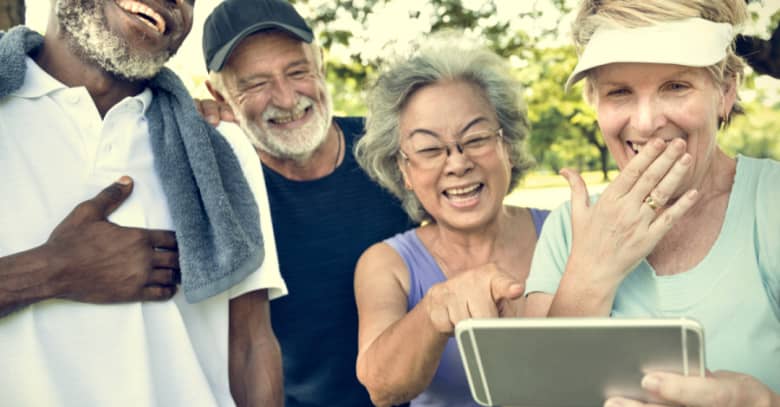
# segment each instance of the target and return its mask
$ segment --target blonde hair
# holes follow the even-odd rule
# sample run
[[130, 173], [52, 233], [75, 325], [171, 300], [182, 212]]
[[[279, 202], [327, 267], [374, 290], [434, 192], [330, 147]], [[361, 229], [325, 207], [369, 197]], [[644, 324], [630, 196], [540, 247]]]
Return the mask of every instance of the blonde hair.
[[[744, 0], [583, 0], [573, 24], [572, 35], [578, 54], [582, 53], [597, 28], [634, 28], [672, 21], [698, 17], [720, 23], [728, 23], [736, 27], [742, 26], [749, 17]], [[721, 86], [733, 78], [738, 86], [744, 74], [745, 62], [735, 54], [733, 42], [723, 60], [706, 68], [717, 85]], [[593, 94], [592, 71], [586, 74], [584, 91], [586, 99], [590, 100]], [[723, 120], [727, 124], [733, 115], [743, 113], [743, 109], [737, 101]]]

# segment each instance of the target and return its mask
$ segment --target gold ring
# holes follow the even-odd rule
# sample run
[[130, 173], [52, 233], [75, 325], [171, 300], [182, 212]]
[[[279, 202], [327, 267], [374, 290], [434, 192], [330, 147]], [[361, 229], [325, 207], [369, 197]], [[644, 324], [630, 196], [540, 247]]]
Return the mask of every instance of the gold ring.
[[648, 195], [644, 200], [643, 202], [648, 205], [651, 209], [655, 211], [660, 208], [660, 207], [656, 201], [655, 201], [651, 195]]

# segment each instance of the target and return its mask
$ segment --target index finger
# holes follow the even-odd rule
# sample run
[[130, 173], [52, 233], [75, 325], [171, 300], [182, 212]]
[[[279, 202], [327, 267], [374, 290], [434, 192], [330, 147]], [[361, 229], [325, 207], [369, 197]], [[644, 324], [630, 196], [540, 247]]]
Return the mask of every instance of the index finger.
[[498, 273], [490, 282], [491, 292], [491, 296], [495, 304], [496, 303], [503, 299], [508, 299], [510, 300], [518, 298], [523, 295], [525, 288], [523, 283], [502, 273]]
[[659, 138], [652, 138], [638, 154], [631, 159], [626, 167], [621, 170], [619, 174], [612, 183], [610, 187], [615, 190], [622, 196], [629, 192], [635, 184], [660, 154], [665, 150], [666, 146], [665, 142]]

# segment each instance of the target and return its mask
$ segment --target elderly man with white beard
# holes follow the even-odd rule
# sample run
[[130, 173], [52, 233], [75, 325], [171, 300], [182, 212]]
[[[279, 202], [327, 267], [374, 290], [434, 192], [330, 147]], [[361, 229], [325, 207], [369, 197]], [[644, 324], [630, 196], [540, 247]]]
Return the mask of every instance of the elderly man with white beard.
[[[319, 406], [362, 407], [371, 404], [368, 394], [354, 374], [357, 351], [357, 312], [353, 290], [354, 269], [360, 254], [373, 243], [409, 228], [411, 224], [397, 200], [370, 179], [359, 167], [351, 149], [364, 130], [363, 118], [333, 116], [331, 98], [327, 90], [322, 55], [309, 26], [286, 0], [226, 0], [214, 10], [205, 23], [203, 44], [207, 67], [210, 73], [208, 86], [215, 99], [232, 110], [241, 128], [254, 146], [265, 176], [281, 271], [291, 295], [271, 302], [272, 325], [281, 346], [285, 388], [285, 405], [289, 407]], [[220, 129], [239, 126], [223, 123]]]
[[22, 26], [0, 34], [0, 232], [0, 393], [3, 405], [34, 406], [186, 406], [281, 405], [282, 388], [279, 346], [270, 326], [268, 300], [287, 293], [279, 272], [263, 176], [250, 143], [243, 137], [222, 136], [200, 118], [180, 80], [162, 65], [175, 53], [191, 28], [194, 0], [54, 0], [45, 37]]

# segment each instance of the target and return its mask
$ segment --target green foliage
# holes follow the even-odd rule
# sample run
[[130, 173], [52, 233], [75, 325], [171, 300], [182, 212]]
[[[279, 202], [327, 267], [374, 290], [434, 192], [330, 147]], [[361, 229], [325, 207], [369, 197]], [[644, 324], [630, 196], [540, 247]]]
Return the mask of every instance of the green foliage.
[[778, 121], [778, 108], [771, 108], [759, 103], [745, 104], [746, 115], [735, 117], [729, 128], [718, 135], [718, 143], [726, 152], [732, 155], [740, 154], [760, 158], [772, 158], [780, 161], [780, 121]]
[[[519, 81], [523, 84], [532, 130], [528, 143], [529, 152], [536, 158], [539, 169], [556, 172], [563, 167], [572, 167], [582, 170], [600, 170], [604, 178], [614, 166], [599, 131], [594, 110], [584, 101], [580, 84], [568, 92], [564, 92], [563, 85], [576, 64], [576, 55], [572, 46], [549, 45], [559, 44], [557, 28], [560, 24], [535, 32], [533, 36], [524, 30], [512, 29], [508, 21], [520, 21], [524, 18], [541, 18], [541, 11], [533, 11], [511, 16], [502, 15], [498, 18], [499, 0], [431, 0], [410, 5], [409, 16], [413, 24], [429, 33], [447, 29], [457, 29], [483, 38], [490, 48], [500, 55], [509, 58]], [[352, 115], [365, 115], [366, 88], [381, 64], [381, 59], [366, 58], [359, 46], [354, 46], [355, 34], [338, 21], [348, 19], [365, 28], [375, 10], [400, 0], [293, 0], [293, 3], [306, 4], [313, 14], [308, 17], [326, 51], [335, 47], [348, 50], [346, 60], [343, 52], [337, 57], [326, 54], [329, 84], [337, 114]], [[780, 158], [780, 126], [777, 119], [779, 106], [771, 108], [760, 103], [764, 96], [761, 90], [757, 89], [757, 102], [747, 105], [748, 117], [737, 118], [727, 133], [719, 138], [721, 145], [731, 154], [740, 153], [755, 156]], [[559, 12], [558, 23], [571, 5], [571, 0], [547, 0]], [[749, 89], [756, 89], [755, 78], [751, 74], [744, 85]], [[780, 17], [780, 11], [772, 17], [772, 24], [777, 25]], [[423, 11], [434, 10], [430, 16]], [[545, 0], [536, 0], [539, 5]]]

